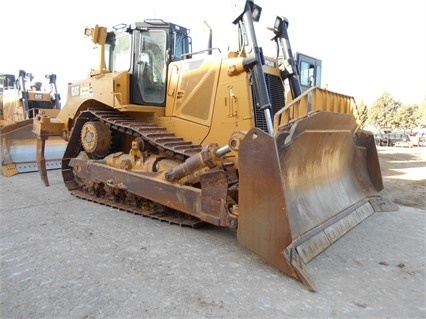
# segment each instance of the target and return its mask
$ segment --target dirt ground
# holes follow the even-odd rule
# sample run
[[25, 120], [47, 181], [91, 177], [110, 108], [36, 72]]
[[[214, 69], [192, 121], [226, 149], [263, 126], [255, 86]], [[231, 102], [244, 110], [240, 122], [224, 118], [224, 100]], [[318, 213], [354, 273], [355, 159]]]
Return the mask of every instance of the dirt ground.
[[307, 268], [317, 287], [317, 292], [311, 293], [299, 282], [283, 274], [240, 245], [234, 233], [217, 227], [194, 229], [169, 224], [131, 214], [71, 196], [65, 187], [59, 170], [49, 171], [50, 187], [44, 187], [37, 172], [16, 175], [11, 178], [0, 177], [0, 319], [62, 319], [193, 318], [329, 318], [344, 319], [363, 318], [426, 319], [426, 249], [425, 240], [426, 218], [425, 200], [426, 148], [391, 148], [381, 147], [379, 153], [385, 187], [383, 195], [398, 204], [399, 210], [374, 214], [309, 263]]
[[426, 147], [379, 147], [378, 148], [380, 162], [384, 184], [384, 190], [381, 191], [382, 195], [392, 200], [395, 204], [413, 207], [422, 209], [426, 209]]

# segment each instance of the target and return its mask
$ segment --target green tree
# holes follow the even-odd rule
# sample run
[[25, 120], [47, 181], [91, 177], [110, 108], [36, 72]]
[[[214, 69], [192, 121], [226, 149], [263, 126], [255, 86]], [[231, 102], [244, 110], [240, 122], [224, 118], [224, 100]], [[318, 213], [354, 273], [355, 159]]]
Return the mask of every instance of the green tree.
[[424, 125], [426, 126], [426, 95], [425, 97], [422, 104], [419, 109], [417, 115], [419, 119], [419, 123], [418, 124], [419, 126]]
[[406, 129], [416, 127], [420, 124], [420, 113], [419, 111], [420, 109], [418, 105], [403, 105], [398, 108], [398, 109], [394, 117], [393, 123], [394, 121], [395, 128], [402, 129]]
[[398, 125], [395, 121], [395, 116], [398, 110], [401, 105], [401, 102], [395, 100], [389, 93], [385, 92], [382, 96], [377, 99], [368, 110], [367, 116], [368, 116], [368, 124], [373, 125], [377, 127], [387, 127], [394, 128]]
[[358, 107], [359, 117], [361, 124], [360, 122], [361, 127], [365, 125], [367, 121], [368, 117], [368, 109], [366, 105], [365, 105], [363, 101], [361, 101], [361, 103], [356, 107]]

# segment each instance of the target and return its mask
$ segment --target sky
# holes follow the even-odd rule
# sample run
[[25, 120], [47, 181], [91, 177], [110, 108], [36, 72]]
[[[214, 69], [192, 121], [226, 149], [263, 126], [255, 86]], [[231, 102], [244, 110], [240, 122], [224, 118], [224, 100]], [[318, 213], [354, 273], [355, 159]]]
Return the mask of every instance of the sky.
[[[426, 97], [426, 2], [419, 0], [395, 0], [383, 1], [361, 0], [309, 0], [299, 1], [255, 0], [256, 4], [262, 7], [262, 16], [256, 27], [258, 31], [257, 40], [267, 54], [271, 37], [266, 28], [272, 25], [277, 15], [286, 17], [289, 21], [289, 36], [293, 52], [300, 52], [323, 60], [322, 85], [333, 91], [354, 97], [357, 103], [365, 103], [368, 107], [385, 92], [404, 104], [422, 104]], [[115, 2], [100, 0], [78, 0], [63, 2], [55, 0], [22, 1], [6, 1], [2, 5], [2, 20], [3, 30], [0, 42], [0, 72], [17, 74], [20, 69], [40, 77], [55, 72], [63, 103], [66, 99], [66, 84], [85, 78], [93, 64], [93, 43], [83, 35], [84, 27], [92, 27], [96, 24], [107, 27], [122, 23], [130, 23], [150, 18], [158, 18], [190, 28], [195, 50], [201, 50], [207, 45], [204, 21], [213, 29], [213, 47], [219, 47], [223, 53], [236, 40], [236, 30], [232, 22], [235, 18], [230, 11], [231, 0], [204, 1], [200, 0], [182, 0], [178, 1], [162, 0], [149, 1], [122, 0]]]

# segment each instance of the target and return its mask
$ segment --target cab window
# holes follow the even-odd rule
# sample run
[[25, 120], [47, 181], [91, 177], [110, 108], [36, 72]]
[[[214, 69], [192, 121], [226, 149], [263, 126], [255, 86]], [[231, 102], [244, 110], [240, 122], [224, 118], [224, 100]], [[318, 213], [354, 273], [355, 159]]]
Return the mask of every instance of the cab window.
[[306, 86], [310, 87], [315, 85], [314, 80], [314, 65], [306, 62], [304, 61], [302, 61], [300, 65], [300, 82], [302, 86]]
[[137, 71], [139, 87], [141, 91], [141, 95], [144, 102], [159, 104], [164, 103], [165, 99], [166, 66], [166, 45], [167, 33], [163, 30], [151, 30], [148, 32], [142, 32], [140, 40], [140, 51], [137, 60]]
[[131, 61], [131, 38], [128, 32], [124, 32], [120, 35], [117, 35], [113, 40], [109, 41], [105, 46], [105, 53], [106, 65], [109, 71], [126, 71], [130, 69]]

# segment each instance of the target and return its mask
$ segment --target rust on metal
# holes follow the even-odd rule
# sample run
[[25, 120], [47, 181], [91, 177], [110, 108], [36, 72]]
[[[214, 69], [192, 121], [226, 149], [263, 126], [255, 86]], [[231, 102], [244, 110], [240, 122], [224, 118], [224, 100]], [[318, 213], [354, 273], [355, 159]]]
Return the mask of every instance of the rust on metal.
[[[239, 164], [240, 187], [239, 196], [238, 240], [245, 246], [285, 273], [300, 280], [311, 290], [316, 289], [306, 269], [306, 264], [313, 258], [377, 210], [375, 204], [378, 192], [382, 187], [378, 159], [374, 157], [375, 145], [357, 130], [355, 119], [349, 114], [325, 112], [317, 112], [292, 125], [288, 131], [279, 132], [275, 138], [258, 129], [251, 129], [240, 145]], [[391, 206], [387, 203], [382, 206]]]

